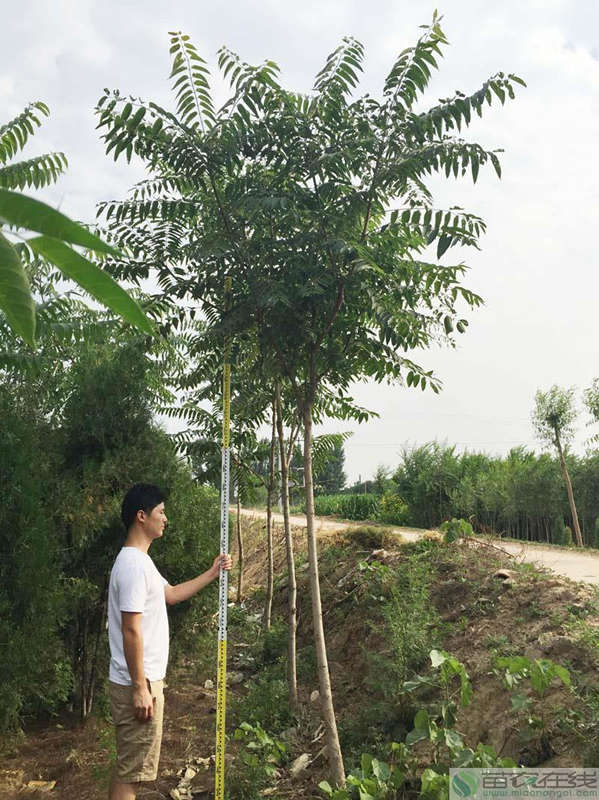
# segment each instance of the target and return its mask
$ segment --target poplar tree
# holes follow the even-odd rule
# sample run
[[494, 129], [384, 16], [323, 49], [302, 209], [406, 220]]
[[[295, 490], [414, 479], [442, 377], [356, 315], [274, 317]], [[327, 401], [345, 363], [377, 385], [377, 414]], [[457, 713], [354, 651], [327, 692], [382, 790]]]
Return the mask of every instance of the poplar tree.
[[547, 445], [554, 447], [557, 451], [567, 493], [577, 545], [583, 547], [583, 542], [572, 485], [564, 454], [565, 449], [574, 435], [574, 424], [576, 417], [576, 412], [574, 404], [574, 389], [563, 389], [555, 384], [546, 393], [540, 390], [535, 393], [535, 405], [532, 416], [533, 424], [538, 437]]

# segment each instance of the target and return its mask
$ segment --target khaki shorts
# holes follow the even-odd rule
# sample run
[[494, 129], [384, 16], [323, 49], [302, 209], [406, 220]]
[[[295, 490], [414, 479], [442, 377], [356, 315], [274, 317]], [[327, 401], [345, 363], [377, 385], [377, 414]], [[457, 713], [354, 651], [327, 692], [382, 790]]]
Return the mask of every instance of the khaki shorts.
[[109, 690], [113, 720], [116, 728], [116, 776], [119, 782], [128, 783], [156, 780], [162, 735], [164, 699], [164, 680], [148, 682], [154, 704], [154, 712], [151, 721], [140, 721], [135, 717], [132, 697], [133, 687], [109, 682]]

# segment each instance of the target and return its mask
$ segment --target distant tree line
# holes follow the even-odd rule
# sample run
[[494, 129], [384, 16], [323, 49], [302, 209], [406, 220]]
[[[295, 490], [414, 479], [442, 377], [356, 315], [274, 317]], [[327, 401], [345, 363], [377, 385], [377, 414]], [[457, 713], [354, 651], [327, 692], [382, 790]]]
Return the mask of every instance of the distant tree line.
[[[561, 543], [564, 522], [571, 527], [570, 507], [559, 460], [548, 454], [537, 454], [523, 447], [514, 448], [504, 458], [481, 453], [457, 453], [455, 446], [433, 442], [404, 451], [401, 463], [392, 476], [392, 490], [398, 493], [408, 506], [410, 524], [425, 527], [437, 526], [446, 518], [461, 517], [471, 520], [476, 530], [496, 533], [527, 540]], [[566, 457], [576, 498], [584, 544], [595, 545], [595, 522], [599, 514], [599, 451], [594, 451], [582, 457], [571, 455]]]

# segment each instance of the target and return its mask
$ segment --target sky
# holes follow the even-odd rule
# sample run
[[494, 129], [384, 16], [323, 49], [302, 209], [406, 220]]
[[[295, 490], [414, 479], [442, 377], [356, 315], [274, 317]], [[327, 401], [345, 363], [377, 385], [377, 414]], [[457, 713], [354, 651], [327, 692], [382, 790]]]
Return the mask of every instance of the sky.
[[[54, 188], [44, 190], [43, 198], [77, 219], [93, 222], [97, 202], [121, 198], [144, 173], [140, 163], [115, 162], [106, 156], [95, 126], [93, 108], [105, 86], [174, 107], [169, 88], [169, 31], [186, 31], [216, 73], [216, 52], [223, 43], [251, 64], [270, 58], [280, 65], [285, 87], [308, 92], [319, 69], [344, 35], [357, 36], [367, 51], [360, 92], [378, 93], [397, 53], [414, 43], [437, 7], [450, 45], [430, 86], [424, 107], [459, 89], [470, 94], [496, 71], [514, 72], [528, 83], [507, 106], [495, 105], [463, 135], [488, 149], [503, 148], [501, 181], [489, 168], [477, 181], [436, 178], [429, 184], [438, 207], [457, 205], [483, 217], [488, 225], [479, 252], [470, 249], [457, 254], [470, 268], [465, 284], [483, 296], [486, 305], [467, 315], [471, 324], [456, 348], [417, 353], [417, 360], [443, 379], [443, 391], [438, 395], [397, 386], [356, 384], [353, 398], [380, 416], [359, 426], [331, 420], [321, 431], [354, 431], [345, 446], [348, 481], [371, 476], [379, 465], [396, 467], [403, 448], [438, 439], [465, 449], [501, 454], [518, 445], [539, 449], [530, 420], [535, 391], [556, 384], [577, 388], [577, 398], [599, 373], [596, 332], [599, 279], [596, 254], [599, 201], [599, 4], [592, 0], [445, 0], [370, 0], [305, 0], [301, 2], [231, 0], [222, 4], [188, 0], [103, 0], [25, 0], [4, 19], [0, 34], [0, 121], [9, 120], [29, 101], [44, 100], [53, 114], [28, 146], [25, 156], [58, 149], [68, 155], [69, 171]], [[574, 447], [581, 453], [589, 433], [580, 401], [581, 413]], [[225, 87], [216, 79], [216, 98], [225, 101]]]

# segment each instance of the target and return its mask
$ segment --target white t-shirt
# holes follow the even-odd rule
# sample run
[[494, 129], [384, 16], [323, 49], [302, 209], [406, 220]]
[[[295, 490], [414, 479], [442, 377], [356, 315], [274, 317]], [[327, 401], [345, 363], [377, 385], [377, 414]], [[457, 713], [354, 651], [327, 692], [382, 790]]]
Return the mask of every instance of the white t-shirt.
[[123, 685], [131, 685], [132, 681], [124, 654], [121, 611], [142, 613], [143, 659], [145, 675], [150, 681], [161, 680], [165, 677], [169, 650], [169, 633], [165, 594], [165, 586], [168, 582], [160, 574], [149, 555], [134, 547], [126, 546], [120, 550], [113, 566], [110, 577], [108, 599], [108, 628], [111, 657], [109, 675], [110, 681]]

